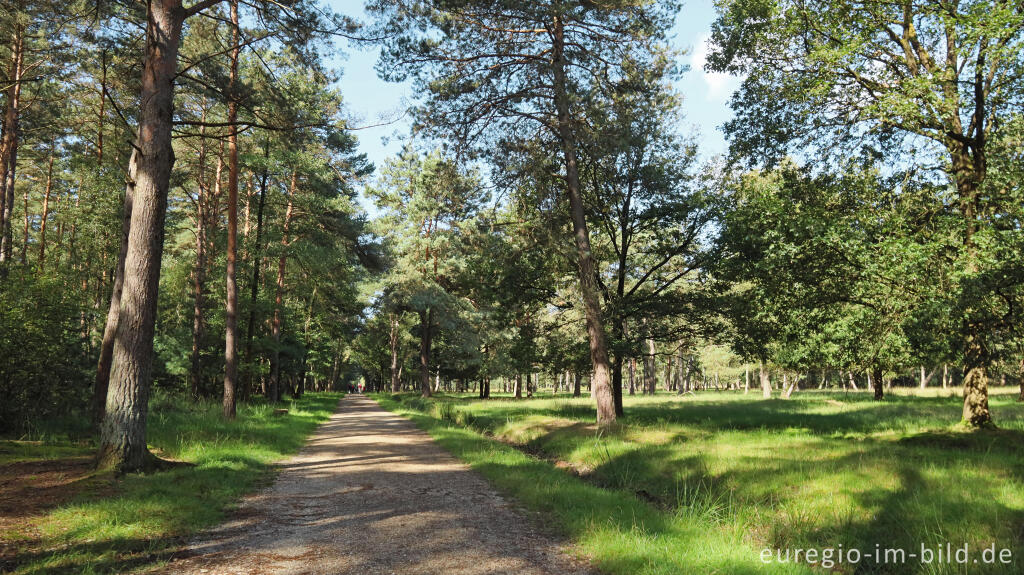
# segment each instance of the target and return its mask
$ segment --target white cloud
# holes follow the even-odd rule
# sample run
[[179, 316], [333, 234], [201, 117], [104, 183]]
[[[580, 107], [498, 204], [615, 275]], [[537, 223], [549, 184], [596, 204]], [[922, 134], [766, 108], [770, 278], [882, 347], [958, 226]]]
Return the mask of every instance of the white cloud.
[[739, 80], [729, 74], [714, 72], [709, 72], [704, 69], [708, 52], [709, 35], [705, 34], [698, 39], [692, 51], [690, 61], [691, 72], [700, 76], [706, 85], [706, 96], [707, 100], [724, 103], [738, 86]]

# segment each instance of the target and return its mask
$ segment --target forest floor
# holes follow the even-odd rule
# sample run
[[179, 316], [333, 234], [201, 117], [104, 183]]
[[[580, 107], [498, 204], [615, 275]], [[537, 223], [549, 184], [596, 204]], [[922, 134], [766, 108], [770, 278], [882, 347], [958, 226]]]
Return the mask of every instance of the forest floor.
[[335, 393], [310, 393], [297, 400], [288, 400], [281, 406], [288, 409], [287, 415], [274, 415], [274, 407], [260, 402], [239, 404], [237, 420], [224, 421], [219, 401], [192, 402], [182, 398], [159, 395], [150, 402], [148, 441], [151, 450], [163, 458], [190, 463], [163, 472], [115, 477], [110, 473], [96, 473], [91, 465], [95, 447], [81, 432], [89, 427], [87, 419], [48, 422], [26, 439], [0, 439], [0, 573], [17, 575], [126, 573], [144, 571], [163, 564], [182, 553], [190, 535], [223, 522], [227, 510], [243, 496], [272, 480], [273, 464], [300, 449], [317, 426], [333, 414], [341, 396]]
[[506, 501], [478, 474], [452, 456], [409, 421], [384, 410], [368, 397], [349, 395], [328, 422], [320, 427], [302, 452], [280, 465], [281, 472], [272, 486], [245, 500], [227, 523], [191, 541], [187, 557], [175, 559], [165, 569], [168, 574], [439, 574], [477, 575], [505, 573], [521, 575], [589, 573], [588, 568], [568, 555], [561, 540], [532, 516]]
[[[381, 404], [414, 420], [446, 448], [484, 474], [497, 488], [550, 517], [597, 569], [612, 575], [703, 573], [1024, 573], [1024, 404], [1015, 402], [1016, 389], [994, 388], [990, 401], [998, 429], [968, 432], [958, 424], [962, 401], [955, 390], [897, 391], [878, 403], [866, 392], [801, 391], [789, 399], [762, 400], [759, 393], [705, 391], [681, 396], [666, 393], [625, 398], [626, 417], [609, 430], [596, 428], [592, 399], [545, 395], [519, 401], [504, 396], [482, 401], [468, 394], [421, 399], [417, 394], [379, 395]], [[957, 549], [969, 546], [968, 564], [945, 560], [924, 563], [908, 555], [948, 544]], [[762, 562], [761, 553], [768, 548], [773, 556], [780, 550], [833, 550], [829, 565], [819, 553], [817, 561]], [[871, 556], [878, 549], [903, 549], [909, 560], [863, 558], [856, 564], [836, 562], [835, 549], [854, 549]], [[984, 563], [983, 549], [1010, 552], [1013, 562]]]

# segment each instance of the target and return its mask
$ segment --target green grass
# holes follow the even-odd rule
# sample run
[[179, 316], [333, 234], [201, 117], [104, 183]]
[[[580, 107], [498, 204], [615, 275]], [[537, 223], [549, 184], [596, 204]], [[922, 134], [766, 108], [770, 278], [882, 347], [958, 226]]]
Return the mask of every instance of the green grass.
[[[181, 544], [183, 537], [220, 522], [232, 504], [269, 478], [275, 462], [298, 450], [318, 425], [331, 415], [341, 395], [328, 393], [308, 393], [301, 400], [284, 403], [288, 415], [272, 416], [273, 407], [263, 404], [240, 405], [237, 419], [231, 423], [221, 419], [219, 403], [190, 404], [184, 401], [162, 398], [151, 401], [148, 437], [151, 450], [162, 457], [191, 463], [168, 471], [123, 476], [105, 494], [85, 494], [53, 510], [33, 523], [43, 539], [19, 555], [14, 574], [63, 573], [85, 574], [130, 572], [158, 563]], [[90, 454], [92, 447], [0, 442], [0, 451], [8, 461]]]
[[881, 565], [865, 560], [856, 565], [832, 566], [839, 573], [1024, 573], [1024, 408], [1009, 394], [993, 394], [992, 409], [1000, 430], [969, 433], [958, 427], [961, 399], [940, 391], [920, 397], [901, 394], [875, 403], [867, 393], [801, 392], [789, 400], [765, 400], [735, 392], [709, 392], [683, 398], [668, 395], [626, 398], [627, 418], [613, 430], [597, 430], [590, 400], [562, 397], [521, 401], [448, 396], [429, 401], [406, 395], [380, 397], [381, 405], [408, 415], [452, 451], [530, 507], [550, 514], [598, 567], [612, 574], [742, 573], [826, 571], [801, 565], [764, 565], [758, 556], [762, 549], [849, 549], [902, 548], [909, 553], [946, 543], [975, 550], [971, 562], [989, 545], [1012, 550], [1014, 565], [909, 563]]

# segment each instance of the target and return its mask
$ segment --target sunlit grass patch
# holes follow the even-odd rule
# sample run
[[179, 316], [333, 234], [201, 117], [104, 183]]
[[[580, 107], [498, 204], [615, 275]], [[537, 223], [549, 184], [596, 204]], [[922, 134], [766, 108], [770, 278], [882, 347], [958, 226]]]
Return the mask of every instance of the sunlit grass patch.
[[[591, 507], [586, 528], [571, 527], [568, 532], [599, 565], [613, 573], [766, 572], [770, 567], [743, 559], [765, 548], [874, 548], [876, 544], [910, 550], [947, 543], [979, 549], [993, 544], [1012, 550], [1017, 562], [1010, 571], [1024, 567], [1024, 436], [1024, 408], [1011, 393], [993, 393], [992, 406], [1000, 430], [971, 433], [958, 426], [961, 398], [936, 391], [920, 395], [894, 394], [877, 403], [865, 392], [800, 392], [787, 401], [738, 392], [708, 392], [685, 396], [626, 397], [626, 418], [609, 431], [596, 429], [590, 398], [551, 397], [517, 401], [445, 396], [435, 399], [474, 417], [475, 441], [499, 443], [501, 449], [516, 448], [528, 462], [612, 496], [609, 500], [581, 487], [576, 503], [543, 503], [534, 486], [506, 485], [518, 497], [559, 517], [576, 515], [575, 506]], [[876, 573], [962, 573], [963, 565], [913, 562], [909, 564], [845, 566], [839, 572]], [[606, 523], [623, 509], [639, 506], [647, 509], [645, 517], [658, 517], [662, 528], [652, 531], [653, 519], [646, 519], [644, 529], [627, 522]], [[417, 417], [418, 422], [440, 438], [456, 432], [452, 423]], [[422, 414], [402, 396], [384, 398], [385, 405], [412, 414]], [[660, 545], [666, 537], [689, 552], [670, 561]], [[970, 573], [1005, 573], [1006, 565], [971, 565]], [[488, 458], [465, 457], [457, 440], [453, 452], [486, 470]], [[800, 572], [792, 562], [784, 572]], [[511, 476], [506, 465], [501, 476]]]
[[[220, 402], [193, 403], [169, 398], [157, 398], [151, 405], [148, 435], [150, 449], [162, 457], [188, 463], [163, 472], [127, 475], [114, 481], [112, 492], [84, 494], [32, 521], [42, 539], [27, 543], [14, 561], [14, 574], [57, 573], [125, 573], [159, 563], [180, 546], [183, 537], [223, 520], [225, 511], [242, 495], [269, 479], [273, 463], [301, 448], [310, 434], [335, 410], [340, 394], [310, 392], [298, 401], [286, 401], [287, 415], [274, 417], [272, 408], [262, 404], [240, 404], [236, 421], [225, 421], [220, 415]], [[36, 457], [50, 457], [64, 453], [41, 444]], [[23, 458], [33, 455], [23, 448], [11, 449]], [[76, 455], [86, 448], [77, 447]]]

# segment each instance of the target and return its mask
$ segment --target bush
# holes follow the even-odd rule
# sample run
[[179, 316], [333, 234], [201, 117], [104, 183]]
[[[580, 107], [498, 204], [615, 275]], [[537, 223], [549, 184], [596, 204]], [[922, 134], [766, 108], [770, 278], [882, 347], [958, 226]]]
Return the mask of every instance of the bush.
[[82, 306], [61, 283], [51, 278], [17, 277], [12, 273], [7, 281], [0, 283], [0, 301], [3, 307], [0, 316], [0, 398], [0, 434], [36, 434], [54, 432], [45, 422], [66, 419], [69, 414], [78, 413], [81, 430], [73, 431], [66, 429], [60, 432], [76, 434], [87, 431], [87, 417], [94, 357], [88, 351], [81, 325]]

